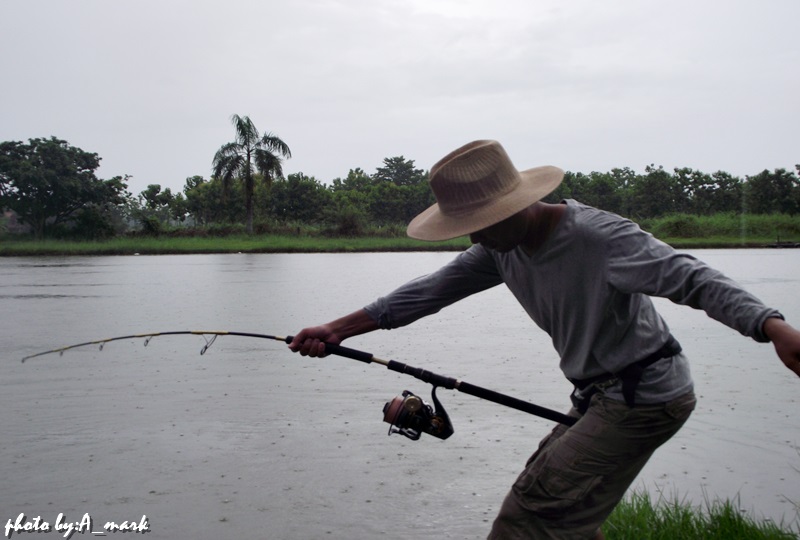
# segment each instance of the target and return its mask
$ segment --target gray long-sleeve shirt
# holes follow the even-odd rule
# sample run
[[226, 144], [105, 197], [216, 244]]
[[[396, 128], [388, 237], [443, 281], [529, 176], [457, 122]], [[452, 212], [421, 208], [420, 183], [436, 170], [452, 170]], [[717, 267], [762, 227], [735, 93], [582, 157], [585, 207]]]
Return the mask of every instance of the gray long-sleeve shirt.
[[[627, 219], [569, 200], [564, 215], [544, 244], [531, 257], [518, 247], [507, 253], [499, 253], [474, 245], [436, 272], [411, 281], [364, 308], [385, 329], [403, 326], [474, 293], [505, 283], [535, 323], [549, 334], [561, 359], [560, 367], [568, 378], [584, 379], [605, 373], [612, 373], [655, 352], [667, 342], [670, 334], [667, 324], [656, 311], [649, 296], [665, 297], [677, 303], [704, 310], [709, 316], [755, 340], [765, 342], [762, 326], [767, 317], [781, 316], [724, 275], [689, 255], [677, 252]], [[663, 402], [692, 388], [688, 365], [682, 354], [658, 363], [646, 371], [637, 394], [637, 403]]]

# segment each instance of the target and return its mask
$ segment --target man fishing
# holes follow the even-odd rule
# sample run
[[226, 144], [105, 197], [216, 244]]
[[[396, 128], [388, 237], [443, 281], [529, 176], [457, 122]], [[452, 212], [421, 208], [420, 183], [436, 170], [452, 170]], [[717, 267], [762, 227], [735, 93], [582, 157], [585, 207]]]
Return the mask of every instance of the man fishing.
[[600, 528], [655, 450], [685, 423], [696, 404], [688, 361], [649, 297], [657, 296], [707, 312], [709, 316], [759, 342], [772, 342], [781, 361], [800, 376], [800, 332], [785, 322], [779, 312], [768, 307], [727, 277], [687, 254], [677, 252], [630, 221], [571, 200], [552, 205], [540, 201], [560, 184], [564, 171], [548, 166], [518, 171], [498, 142], [477, 140], [454, 151], [432, 166], [429, 182], [438, 202], [410, 222], [408, 236], [433, 242], [468, 235], [473, 245], [439, 270], [409, 282], [367, 306], [332, 322], [299, 331], [289, 345], [290, 350], [314, 357], [325, 356], [325, 343], [338, 344], [350, 337], [379, 329], [392, 329], [412, 323], [474, 293], [504, 283], [538, 326], [548, 333], [560, 357], [560, 368], [574, 386], [570, 415], [580, 419], [572, 426], [559, 424], [539, 445], [503, 502], [488, 538], [582, 539], [603, 538]]

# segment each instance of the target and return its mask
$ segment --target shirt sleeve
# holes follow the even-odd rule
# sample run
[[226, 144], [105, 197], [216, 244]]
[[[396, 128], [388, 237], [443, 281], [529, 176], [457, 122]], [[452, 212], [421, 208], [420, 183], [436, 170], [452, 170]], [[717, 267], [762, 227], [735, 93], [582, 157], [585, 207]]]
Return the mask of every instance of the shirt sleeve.
[[783, 317], [778, 311], [767, 306], [737, 283], [689, 254], [678, 252], [626, 219], [611, 226], [609, 246], [610, 252], [607, 268], [610, 284], [624, 293], [638, 293], [667, 298], [676, 303], [705, 311], [710, 317], [760, 342], [769, 342], [762, 330], [764, 321], [770, 317]]
[[445, 307], [468, 296], [500, 284], [502, 280], [492, 257], [482, 246], [475, 245], [460, 254], [452, 261], [435, 272], [415, 279], [401, 286], [389, 294], [376, 300], [363, 308], [375, 320], [381, 329], [391, 329], [407, 325], [425, 316], [436, 313]]

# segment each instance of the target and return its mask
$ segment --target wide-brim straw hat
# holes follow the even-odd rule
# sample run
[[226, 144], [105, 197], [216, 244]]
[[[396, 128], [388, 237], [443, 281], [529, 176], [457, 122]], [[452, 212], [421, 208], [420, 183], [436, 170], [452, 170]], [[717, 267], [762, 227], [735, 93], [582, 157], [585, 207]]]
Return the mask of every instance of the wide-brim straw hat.
[[472, 142], [452, 152], [435, 164], [430, 171], [429, 183], [437, 202], [414, 218], [407, 227], [407, 234], [413, 238], [431, 241], [445, 240], [470, 234], [500, 222], [547, 196], [561, 183], [564, 173], [561, 169], [551, 166], [544, 166], [518, 171], [503, 148], [497, 141], [481, 140]]

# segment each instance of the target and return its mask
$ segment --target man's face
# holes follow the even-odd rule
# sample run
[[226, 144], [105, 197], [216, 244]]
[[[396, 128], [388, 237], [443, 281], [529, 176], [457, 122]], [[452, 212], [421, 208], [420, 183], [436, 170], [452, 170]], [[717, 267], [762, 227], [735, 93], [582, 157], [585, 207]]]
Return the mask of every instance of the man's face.
[[527, 222], [522, 211], [500, 222], [470, 234], [470, 241], [474, 244], [479, 244], [488, 249], [502, 253], [508, 252], [514, 249], [522, 242], [526, 235], [527, 231]]

